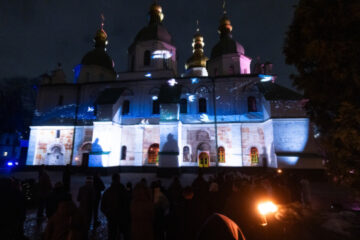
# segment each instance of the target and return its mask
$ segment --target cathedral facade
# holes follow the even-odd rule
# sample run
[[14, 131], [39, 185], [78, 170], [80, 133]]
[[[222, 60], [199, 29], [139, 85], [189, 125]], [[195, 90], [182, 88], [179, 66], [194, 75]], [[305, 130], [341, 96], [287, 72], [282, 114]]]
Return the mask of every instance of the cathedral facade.
[[321, 168], [322, 166], [311, 131], [310, 123], [302, 107], [304, 100], [301, 95], [275, 83], [276, 74], [272, 74], [272, 63], [261, 64], [259, 61], [251, 66], [252, 59], [245, 55], [244, 47], [232, 38], [232, 26], [229, 18], [225, 13], [220, 20], [218, 30], [220, 38], [217, 44], [213, 47], [209, 58], [204, 55], [204, 38], [198, 28], [193, 38], [193, 55], [187, 60], [184, 73], [178, 73], [177, 64], [177, 51], [171, 36], [162, 23], [164, 16], [160, 4], [151, 4], [148, 25], [141, 29], [128, 49], [128, 71], [120, 73], [115, 71], [113, 61], [106, 51], [107, 35], [102, 24], [96, 33], [94, 39], [94, 48], [83, 57], [81, 63], [74, 68], [76, 82], [70, 83], [65, 81], [64, 73], [60, 67], [49, 76], [45, 75], [39, 90], [33, 124], [31, 128], [27, 161], [27, 165], [66, 165], [98, 167], [121, 166], [156, 166], [166, 168], [188, 166], [197, 167], [228, 166], [235, 167], [256, 166], [311, 168]]

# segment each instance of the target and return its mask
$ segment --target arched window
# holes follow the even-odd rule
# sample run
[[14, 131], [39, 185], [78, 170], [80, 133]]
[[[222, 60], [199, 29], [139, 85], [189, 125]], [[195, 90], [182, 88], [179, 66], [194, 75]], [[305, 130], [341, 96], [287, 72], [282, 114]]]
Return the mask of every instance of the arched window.
[[225, 148], [223, 147], [219, 147], [218, 150], [218, 161], [221, 163], [225, 163]]
[[122, 110], [122, 115], [126, 115], [129, 114], [130, 108], [130, 102], [129, 100], [125, 100], [123, 101]]
[[90, 73], [88, 72], [86, 72], [85, 82], [89, 82], [90, 80]]
[[229, 68], [229, 73], [230, 75], [234, 75], [235, 73], [234, 67], [232, 64]]
[[56, 138], [60, 138], [60, 130], [56, 130]]
[[204, 98], [200, 98], [199, 101], [199, 113], [206, 113], [207, 111], [206, 99]]
[[104, 78], [104, 73], [100, 73], [99, 76], [99, 81], [104, 81], [105, 77]]
[[257, 112], [257, 108], [256, 101], [255, 97], [251, 96], [249, 96], [247, 100], [248, 104], [248, 112]]
[[56, 105], [61, 106], [63, 105], [63, 99], [64, 99], [63, 95], [60, 95], [58, 99], [58, 104]]
[[184, 98], [180, 100], [180, 113], [185, 114], [187, 113], [187, 99]]
[[150, 64], [151, 58], [150, 54], [151, 55], [149, 50], [146, 50], [144, 53], [144, 66], [149, 66]]
[[191, 159], [189, 158], [191, 158], [190, 153], [190, 148], [187, 146], [186, 145], [183, 149], [183, 162], [190, 162]]
[[133, 55], [131, 58], [131, 70], [133, 73], [135, 66], [135, 59]]
[[160, 114], [160, 104], [158, 99], [154, 100], [153, 99], [152, 114]]
[[127, 147], [126, 146], [122, 146], [121, 151], [121, 160], [126, 160]]
[[256, 147], [252, 147], [250, 151], [251, 163], [252, 166], [257, 166], [259, 163], [259, 158], [258, 149]]
[[159, 144], [153, 144], [149, 147], [148, 152], [148, 162], [149, 164], [153, 164], [158, 163], [158, 156], [159, 148]]

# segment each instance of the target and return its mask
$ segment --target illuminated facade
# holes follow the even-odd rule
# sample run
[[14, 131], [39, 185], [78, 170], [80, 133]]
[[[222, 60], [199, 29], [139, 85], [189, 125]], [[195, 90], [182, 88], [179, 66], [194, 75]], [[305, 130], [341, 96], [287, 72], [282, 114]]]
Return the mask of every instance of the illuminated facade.
[[184, 73], [178, 75], [177, 64], [177, 53], [170, 34], [162, 24], [163, 16], [161, 6], [153, 3], [149, 12], [149, 24], [138, 33], [128, 50], [128, 72], [115, 73], [113, 61], [106, 51], [107, 35], [102, 26], [95, 34], [95, 48], [84, 56], [80, 64], [74, 68], [75, 78], [74, 84], [59, 80], [56, 76], [61, 76], [61, 68], [40, 87], [35, 115], [30, 135], [27, 165], [47, 164], [52, 165], [70, 164], [80, 166], [156, 166], [165, 168], [187, 166], [199, 167], [224, 166], [254, 166], [321, 168], [321, 160], [315, 156], [316, 150], [309, 126], [309, 121], [302, 108], [302, 96], [274, 83], [275, 75], [271, 74], [271, 64], [256, 63], [251, 71], [251, 58], [245, 55], [244, 47], [232, 38], [232, 26], [226, 14], [221, 18], [219, 28], [220, 40], [213, 48], [209, 59], [204, 54], [204, 39], [198, 28], [193, 39], [193, 55], [188, 59]]

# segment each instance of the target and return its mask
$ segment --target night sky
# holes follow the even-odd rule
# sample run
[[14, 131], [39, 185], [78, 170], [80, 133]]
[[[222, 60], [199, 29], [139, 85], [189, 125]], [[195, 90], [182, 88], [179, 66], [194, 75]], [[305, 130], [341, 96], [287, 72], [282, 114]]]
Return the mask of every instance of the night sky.
[[[73, 79], [72, 69], [93, 46], [92, 38], [100, 23], [100, 13], [105, 15], [105, 29], [108, 34], [109, 40], [108, 52], [115, 62], [115, 70], [121, 72], [127, 69], [127, 49], [132, 42], [138, 31], [147, 24], [147, 13], [153, 0], [0, 0], [0, 78], [24, 76], [29, 78], [36, 77], [55, 68], [58, 62], [62, 62], [68, 81]], [[263, 0], [227, 0], [227, 7], [228, 14], [233, 26], [233, 37], [244, 46], [246, 55], [254, 59], [259, 55], [263, 61], [271, 61], [274, 65], [274, 72], [278, 74], [277, 83], [290, 87], [291, 83], [289, 76], [295, 69], [286, 65], [282, 50], [285, 34], [292, 19], [294, 7], [298, 0], [275, 1]], [[199, 19], [201, 31], [205, 39], [205, 54], [210, 57], [211, 49], [219, 39], [217, 32], [218, 24], [222, 14], [222, 0], [160, 0], [165, 16], [163, 23], [173, 38], [179, 59], [178, 69], [181, 74], [184, 70], [184, 63], [191, 54], [191, 41], [196, 28], [196, 20]]]

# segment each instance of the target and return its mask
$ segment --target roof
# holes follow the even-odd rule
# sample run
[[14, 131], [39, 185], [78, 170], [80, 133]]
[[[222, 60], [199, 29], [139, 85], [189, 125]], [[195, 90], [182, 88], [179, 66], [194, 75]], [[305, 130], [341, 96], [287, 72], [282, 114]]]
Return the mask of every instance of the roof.
[[101, 93], [98, 97], [95, 102], [95, 104], [101, 105], [110, 104], [114, 104], [118, 99], [122, 93], [125, 89], [126, 88], [108, 88], [101, 92]]
[[304, 99], [302, 95], [288, 88], [282, 86], [275, 83], [269, 82], [262, 82], [257, 84], [257, 86], [261, 92], [267, 100], [299, 100]]
[[226, 35], [222, 37], [221, 37], [219, 42], [214, 46], [211, 52], [211, 58], [215, 58], [225, 54], [238, 53], [244, 55], [245, 53], [243, 46], [239, 43], [233, 39], [232, 39], [231, 35]]
[[179, 103], [180, 101], [180, 99], [182, 87], [181, 85], [170, 86], [166, 84], [165, 84], [161, 86], [159, 96], [159, 102], [162, 103]]
[[81, 62], [84, 65], [95, 65], [103, 67], [108, 69], [114, 72], [113, 61], [110, 57], [105, 51], [105, 50], [100, 48], [96, 48], [86, 54], [83, 58]]
[[130, 47], [131, 48], [134, 44], [138, 42], [142, 42], [152, 40], [156, 40], [172, 44], [172, 38], [171, 36], [165, 27], [160, 23], [152, 23], [141, 29], [134, 39], [134, 41]]

